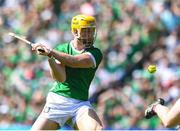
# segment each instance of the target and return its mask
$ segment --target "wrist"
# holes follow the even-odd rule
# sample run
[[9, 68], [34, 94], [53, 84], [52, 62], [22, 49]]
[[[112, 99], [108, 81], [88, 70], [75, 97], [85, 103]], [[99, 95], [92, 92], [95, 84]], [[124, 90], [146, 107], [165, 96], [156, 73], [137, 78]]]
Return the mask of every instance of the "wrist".
[[152, 110], [156, 113], [157, 107], [159, 104], [155, 104], [157, 105], [154, 105]]
[[48, 49], [48, 54], [47, 55], [50, 59], [53, 58], [52, 51], [54, 49]]

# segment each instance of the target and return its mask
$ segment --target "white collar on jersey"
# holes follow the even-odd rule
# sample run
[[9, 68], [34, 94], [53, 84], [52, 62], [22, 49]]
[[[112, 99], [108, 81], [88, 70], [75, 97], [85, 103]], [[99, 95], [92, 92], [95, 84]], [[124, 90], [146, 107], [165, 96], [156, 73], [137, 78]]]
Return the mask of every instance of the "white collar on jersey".
[[80, 50], [80, 51], [75, 48], [71, 40], [70, 44], [72, 48], [75, 52], [80, 53], [84, 52], [85, 49]]

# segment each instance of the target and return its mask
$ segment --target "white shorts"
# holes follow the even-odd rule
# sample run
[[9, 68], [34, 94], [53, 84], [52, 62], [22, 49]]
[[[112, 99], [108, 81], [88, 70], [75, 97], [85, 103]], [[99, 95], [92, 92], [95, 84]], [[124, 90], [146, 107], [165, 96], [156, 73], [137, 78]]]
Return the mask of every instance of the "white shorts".
[[52, 92], [49, 92], [47, 97], [46, 99], [46, 103], [43, 110], [40, 115], [40, 117], [44, 117], [56, 122], [62, 127], [67, 121], [71, 119], [72, 121], [71, 125], [72, 124], [74, 125], [77, 120], [78, 119], [79, 119], [82, 114], [90, 109], [93, 109], [89, 101], [83, 101], [70, 98], [65, 97]]

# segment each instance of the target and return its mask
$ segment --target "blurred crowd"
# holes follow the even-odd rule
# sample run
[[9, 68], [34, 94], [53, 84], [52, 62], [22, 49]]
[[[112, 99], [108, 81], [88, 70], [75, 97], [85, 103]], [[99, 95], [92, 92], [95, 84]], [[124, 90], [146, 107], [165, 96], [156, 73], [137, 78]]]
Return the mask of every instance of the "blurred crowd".
[[[102, 120], [105, 129], [159, 129], [163, 128], [158, 118], [154, 117], [153, 119], [149, 120], [144, 119], [144, 111], [146, 107], [156, 99], [160, 97], [164, 98], [169, 106], [180, 97], [180, 0], [77, 0], [48, 0], [0, 0], [0, 70], [0, 127], [5, 126], [10, 126], [14, 124], [31, 125], [37, 117], [44, 105], [47, 93], [52, 86], [53, 80], [50, 75], [46, 57], [40, 56], [33, 54], [30, 47], [24, 43], [7, 35], [10, 32], [14, 32], [20, 35], [24, 35], [28, 40], [45, 44], [50, 47], [54, 48], [57, 44], [70, 41], [73, 37], [71, 33], [71, 28], [70, 23], [73, 16], [81, 13], [95, 16], [97, 20], [98, 32], [95, 44], [94, 45], [102, 50], [104, 57], [93, 81], [90, 88], [90, 99]], [[146, 69], [149, 64], [153, 64], [157, 65], [157, 72], [153, 74], [148, 73]]]

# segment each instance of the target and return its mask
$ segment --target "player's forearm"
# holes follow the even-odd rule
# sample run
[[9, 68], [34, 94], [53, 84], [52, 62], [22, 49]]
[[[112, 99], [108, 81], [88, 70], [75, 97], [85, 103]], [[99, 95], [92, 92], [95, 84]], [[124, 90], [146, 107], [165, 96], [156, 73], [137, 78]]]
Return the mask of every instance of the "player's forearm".
[[73, 67], [77, 67], [75, 66], [79, 63], [78, 62], [77, 58], [71, 55], [61, 52], [55, 51], [57, 50], [52, 50], [51, 53], [54, 58], [60, 61], [62, 61], [60, 62], [67, 66]]
[[48, 60], [50, 67], [50, 73], [53, 78], [54, 79], [60, 82], [64, 82], [66, 79], [66, 74], [65, 69], [62, 65], [58, 65], [55, 61], [56, 60], [50, 59]]
[[52, 49], [51, 54], [55, 59], [59, 60], [62, 64], [70, 67], [74, 67], [79, 68], [77, 67], [81, 68], [83, 65], [83, 68], [86, 68], [86, 64], [88, 68], [89, 67], [88, 62], [88, 60], [83, 60], [79, 57], [78, 56], [74, 56], [61, 52], [55, 51], [57, 50], [53, 50]]
[[172, 124], [168, 116], [169, 110], [168, 108], [162, 105], [158, 104], [159, 105], [156, 105], [155, 109], [154, 109], [158, 116], [161, 120], [164, 126], [167, 127], [172, 127]]

